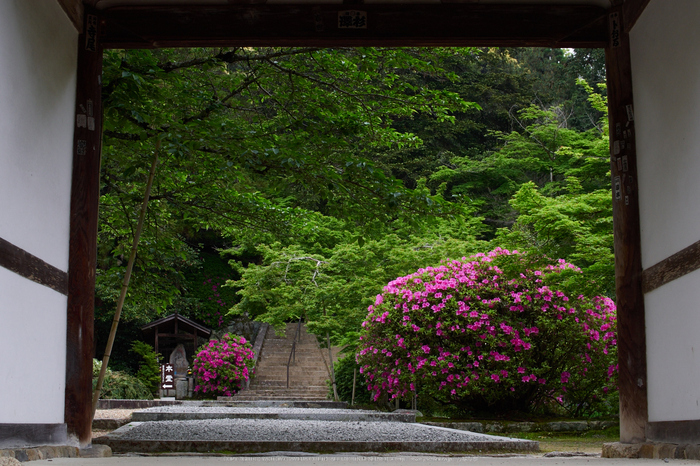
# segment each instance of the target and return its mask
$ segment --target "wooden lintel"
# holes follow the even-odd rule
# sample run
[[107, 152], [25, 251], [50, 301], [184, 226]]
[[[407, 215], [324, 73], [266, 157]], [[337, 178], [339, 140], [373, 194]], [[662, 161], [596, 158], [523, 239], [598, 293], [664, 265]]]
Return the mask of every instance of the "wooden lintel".
[[624, 30], [622, 8], [615, 8], [610, 12], [610, 43], [606, 49], [607, 81], [609, 109], [609, 126], [613, 191], [613, 207], [618, 346], [621, 443], [644, 443], [648, 417], [645, 312], [642, 288], [641, 237], [637, 179], [637, 161], [632, 80], [629, 36]]
[[643, 292], [648, 293], [670, 282], [690, 273], [700, 269], [700, 241], [699, 241], [678, 252], [643, 271]]
[[179, 334], [171, 333], [159, 333], [158, 336], [160, 338], [164, 338], [162, 337], [169, 338], [174, 338], [189, 339], [193, 339], [196, 337], [192, 334], [188, 334], [178, 333]]
[[84, 9], [82, 0], [58, 0], [58, 2], [79, 33], [83, 33], [83, 17]]
[[94, 353], [94, 300], [97, 248], [98, 207], [99, 200], [102, 110], [101, 97], [102, 49], [96, 40], [99, 23], [96, 15], [86, 8], [84, 32], [79, 36], [76, 108], [74, 119], [73, 164], [70, 209], [70, 226], [68, 288], [66, 374], [65, 403], [65, 419], [69, 436], [77, 438], [82, 447], [91, 443], [92, 360]]
[[24, 250], [5, 240], [0, 237], [0, 266], [5, 268], [25, 278], [50, 288], [64, 295], [68, 295], [68, 274]]
[[649, 4], [650, 0], [626, 0], [623, 5], [623, 10], [625, 21], [624, 25], [625, 31], [629, 33], [632, 29], [648, 4]]
[[[451, 3], [423, 5], [370, 4], [356, 5], [306, 5], [235, 4], [212, 6], [125, 6], [102, 10], [104, 30], [101, 43], [107, 48], [138, 48], [220, 46], [446, 46], [527, 46], [560, 47], [605, 47], [607, 35], [606, 9], [597, 6], [573, 5], [505, 5]], [[366, 28], [339, 28], [339, 12], [350, 9], [366, 12]]]

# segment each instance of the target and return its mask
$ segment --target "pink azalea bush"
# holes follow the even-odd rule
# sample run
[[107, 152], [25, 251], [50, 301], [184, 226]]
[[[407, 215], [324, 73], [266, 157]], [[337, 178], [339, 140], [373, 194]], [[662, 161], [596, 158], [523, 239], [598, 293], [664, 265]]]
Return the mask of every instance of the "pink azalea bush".
[[212, 340], [199, 349], [193, 364], [193, 371], [196, 375], [198, 383], [195, 387], [195, 392], [214, 395], [231, 396], [241, 387], [242, 382], [249, 378], [249, 368], [252, 364], [254, 353], [244, 337], [226, 334], [221, 340]]
[[538, 266], [526, 255], [499, 248], [488, 253], [446, 262], [437, 267], [429, 267], [390, 282], [369, 309], [356, 359], [368, 382], [368, 389], [376, 400], [383, 396], [407, 398], [420, 387], [419, 393], [470, 410], [511, 410], [532, 411], [539, 407], [560, 407], [575, 415], [590, 413], [597, 403], [616, 387], [616, 316], [614, 303], [607, 297], [571, 296], [556, 288], [557, 279], [568, 273], [580, 273], [579, 269], [563, 260]]

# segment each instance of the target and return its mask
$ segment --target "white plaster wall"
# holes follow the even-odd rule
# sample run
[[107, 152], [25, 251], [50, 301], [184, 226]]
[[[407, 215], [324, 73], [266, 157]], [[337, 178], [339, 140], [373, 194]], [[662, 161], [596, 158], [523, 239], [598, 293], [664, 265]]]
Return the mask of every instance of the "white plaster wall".
[[690, 420], [700, 419], [700, 337], [700, 285], [700, 269], [647, 294], [645, 298], [647, 334], [648, 376], [649, 421]]
[[636, 130], [638, 151], [643, 267], [647, 268], [692, 244], [700, 239], [700, 59], [700, 0], [652, 0], [631, 33]]
[[65, 351], [67, 326], [66, 319], [67, 297], [51, 289], [33, 282], [0, 267], [0, 367], [2, 371], [0, 387], [0, 423], [64, 423], [64, 411], [66, 355]]
[[[700, 239], [700, 58], [700, 0], [652, 0], [631, 33], [632, 61], [639, 177], [643, 267], [647, 268], [679, 251]], [[647, 294], [645, 298], [646, 316], [649, 411], [649, 421], [700, 420], [700, 280], [699, 270]]]
[[[77, 58], [77, 33], [56, 0], [0, 0], [0, 237], [22, 248], [64, 271], [68, 269], [69, 209], [72, 161], [72, 147]], [[0, 423], [64, 423], [67, 297], [0, 267]]]
[[72, 161], [73, 119], [75, 103], [77, 51], [77, 33], [56, 0], [1, 0], [0, 5], [0, 237], [65, 271], [68, 267], [69, 211]]

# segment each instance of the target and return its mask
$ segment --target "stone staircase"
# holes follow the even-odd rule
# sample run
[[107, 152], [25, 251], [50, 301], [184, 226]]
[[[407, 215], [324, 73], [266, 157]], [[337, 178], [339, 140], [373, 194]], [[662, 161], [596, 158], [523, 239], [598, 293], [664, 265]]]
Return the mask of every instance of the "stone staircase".
[[293, 342], [297, 329], [297, 323], [287, 324], [285, 335], [277, 335], [272, 327], [268, 328], [257, 364], [254, 377], [251, 381], [249, 389], [240, 392], [229, 399], [236, 401], [286, 400], [305, 401], [322, 401], [327, 399], [328, 389], [325, 381], [329, 378], [328, 370], [320, 351], [318, 343], [314, 335], [307, 333], [306, 327], [302, 325], [299, 339], [296, 344], [296, 353], [295, 360], [291, 363], [289, 373], [289, 388], [287, 388], [287, 366]]

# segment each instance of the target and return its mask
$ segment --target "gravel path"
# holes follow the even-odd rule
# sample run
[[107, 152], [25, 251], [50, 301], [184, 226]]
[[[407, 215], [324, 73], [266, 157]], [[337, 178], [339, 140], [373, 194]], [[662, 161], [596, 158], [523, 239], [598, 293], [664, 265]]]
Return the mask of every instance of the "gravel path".
[[130, 419], [133, 411], [136, 411], [136, 409], [97, 409], [94, 418], [97, 419]]
[[513, 439], [408, 423], [280, 420], [217, 419], [215, 420], [167, 421], [134, 423], [110, 434], [120, 440], [170, 440], [183, 441], [206, 440], [212, 441], [223, 440], [250, 441], [313, 442], [336, 441], [373, 442], [474, 442], [483, 441], [498, 442], [513, 441]]

